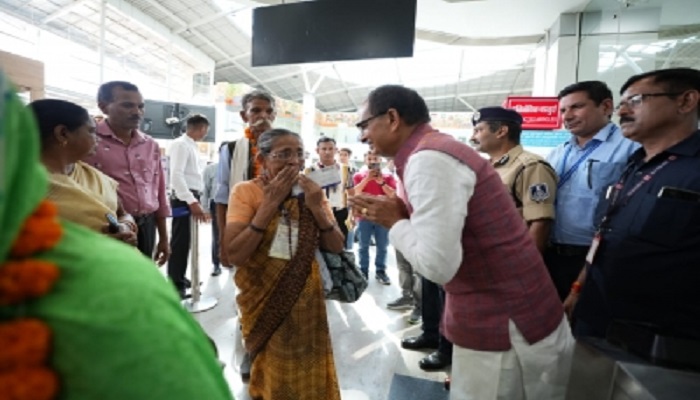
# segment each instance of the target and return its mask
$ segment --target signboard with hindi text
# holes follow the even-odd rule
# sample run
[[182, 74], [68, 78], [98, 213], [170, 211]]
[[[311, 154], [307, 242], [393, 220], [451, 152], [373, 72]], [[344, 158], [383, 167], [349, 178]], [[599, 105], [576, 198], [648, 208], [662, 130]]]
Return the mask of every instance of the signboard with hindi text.
[[522, 130], [553, 130], [561, 128], [561, 121], [559, 109], [559, 100], [555, 97], [542, 97], [508, 96], [503, 107], [513, 109], [522, 115], [523, 119]]

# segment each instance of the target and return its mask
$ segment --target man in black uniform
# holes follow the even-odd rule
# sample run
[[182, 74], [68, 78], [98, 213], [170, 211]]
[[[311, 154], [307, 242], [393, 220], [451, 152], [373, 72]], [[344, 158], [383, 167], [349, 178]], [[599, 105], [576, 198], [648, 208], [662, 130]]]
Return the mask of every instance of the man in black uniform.
[[623, 135], [644, 146], [631, 156], [626, 169], [601, 200], [598, 212], [603, 217], [587, 258], [587, 266], [575, 283], [565, 305], [569, 310], [575, 305], [573, 312], [576, 335], [604, 337], [611, 325], [616, 321], [645, 325], [669, 335], [700, 339], [700, 301], [697, 294], [700, 280], [700, 133], [698, 126], [700, 91], [700, 71], [686, 68], [653, 71], [631, 77], [621, 88], [621, 100], [617, 108]]

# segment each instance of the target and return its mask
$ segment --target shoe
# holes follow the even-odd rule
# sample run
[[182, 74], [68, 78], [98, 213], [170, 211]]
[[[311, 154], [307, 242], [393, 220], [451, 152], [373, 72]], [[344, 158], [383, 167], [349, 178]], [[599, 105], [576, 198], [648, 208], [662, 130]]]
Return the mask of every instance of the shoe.
[[422, 335], [402, 339], [401, 344], [402, 348], [407, 349], [413, 350], [424, 349], [438, 349], [438, 338], [430, 339], [426, 338], [424, 334], [420, 334]]
[[390, 280], [386, 273], [382, 272], [378, 273], [375, 274], [375, 276], [376, 280], [380, 282], [381, 284], [386, 285], [390, 285]]
[[409, 309], [413, 307], [414, 302], [412, 298], [406, 296], [402, 296], [391, 302], [387, 303], [387, 308], [391, 310], [400, 310]]
[[419, 367], [424, 370], [429, 371], [435, 370], [439, 370], [443, 369], [451, 364], [451, 358], [444, 354], [438, 351], [435, 351], [419, 361]]
[[180, 300], [184, 300], [188, 299], [192, 297], [192, 295], [186, 292], [186, 289], [182, 288], [184, 289], [177, 289]]
[[251, 362], [249, 353], [246, 352], [243, 357], [243, 359], [240, 365], [240, 372], [243, 382], [245, 382], [249, 381], [250, 377], [251, 367]]
[[219, 266], [215, 266], [211, 274], [211, 276], [219, 276], [222, 272], [221, 267]]
[[183, 278], [183, 284], [185, 288], [185, 289], [189, 289], [193, 286], [192, 285], [191, 281], [187, 278]]
[[412, 312], [408, 319], [408, 323], [414, 325], [420, 323], [422, 319], [421, 312], [422, 311], [418, 308], [414, 308]]
[[367, 279], [368, 281], [368, 272], [364, 271], [361, 271], [362, 274], [366, 281]]

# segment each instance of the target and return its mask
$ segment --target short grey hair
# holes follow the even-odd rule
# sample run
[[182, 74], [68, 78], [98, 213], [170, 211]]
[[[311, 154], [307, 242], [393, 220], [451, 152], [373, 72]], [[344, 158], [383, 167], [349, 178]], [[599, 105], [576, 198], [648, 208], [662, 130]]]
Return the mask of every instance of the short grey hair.
[[299, 134], [286, 129], [277, 128], [266, 131], [260, 135], [257, 141], [257, 145], [258, 153], [266, 156], [270, 154], [274, 146], [275, 141], [279, 138], [283, 136], [292, 136], [296, 137], [299, 141], [303, 143], [301, 136]]

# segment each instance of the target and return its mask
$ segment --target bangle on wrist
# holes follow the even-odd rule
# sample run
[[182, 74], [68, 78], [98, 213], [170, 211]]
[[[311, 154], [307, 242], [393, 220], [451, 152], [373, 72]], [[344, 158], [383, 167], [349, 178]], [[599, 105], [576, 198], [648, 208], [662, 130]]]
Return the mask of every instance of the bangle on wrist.
[[580, 294], [582, 287], [582, 283], [577, 280], [572, 283], [571, 289], [571, 293], [576, 295]]
[[248, 226], [252, 231], [263, 234], [265, 233], [265, 229], [258, 227], [251, 223]]

